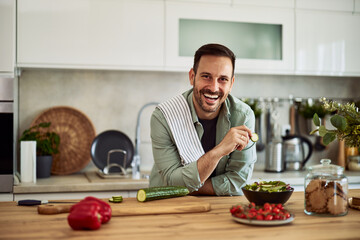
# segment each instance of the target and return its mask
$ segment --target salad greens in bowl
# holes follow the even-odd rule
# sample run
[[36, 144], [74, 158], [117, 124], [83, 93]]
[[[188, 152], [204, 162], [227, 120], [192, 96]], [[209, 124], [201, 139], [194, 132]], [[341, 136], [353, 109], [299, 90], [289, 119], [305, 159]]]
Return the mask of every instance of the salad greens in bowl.
[[253, 184], [248, 184], [243, 187], [242, 190], [245, 196], [249, 201], [249, 202], [253, 202], [257, 205], [262, 205], [266, 203], [279, 203], [283, 204], [287, 202], [294, 190], [290, 185], [284, 182], [280, 181], [262, 181], [258, 182], [254, 182]]

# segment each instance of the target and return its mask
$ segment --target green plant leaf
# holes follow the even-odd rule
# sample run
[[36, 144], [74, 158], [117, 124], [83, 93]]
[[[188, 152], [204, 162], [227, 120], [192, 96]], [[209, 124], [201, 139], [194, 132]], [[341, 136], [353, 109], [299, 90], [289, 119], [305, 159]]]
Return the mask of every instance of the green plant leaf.
[[342, 116], [338, 115], [334, 115], [330, 120], [333, 126], [342, 131], [344, 131], [345, 130], [347, 126], [347, 122], [345, 118]]
[[48, 128], [51, 124], [51, 122], [43, 122], [24, 131], [22, 135], [19, 140], [21, 141], [25, 141], [34, 140], [37, 142], [37, 148], [36, 146], [38, 156], [50, 155], [59, 153], [60, 136], [56, 133], [43, 130], [44, 131], [39, 131], [39, 128]]
[[37, 126], [43, 128], [48, 128], [51, 124], [51, 122], [45, 122], [41, 123]]
[[327, 145], [336, 139], [336, 134], [331, 132], [329, 132], [325, 134], [323, 138], [323, 144], [326, 145]]
[[312, 131], [311, 130], [310, 135], [312, 135], [320, 130], [318, 129], [316, 129]]
[[316, 112], [313, 116], [313, 121], [315, 125], [319, 127], [320, 125], [320, 120], [317, 113]]
[[325, 135], [326, 133], [327, 135], [328, 131], [325, 127], [325, 125], [324, 127], [323, 125], [319, 127], [319, 135], [322, 137], [326, 136]]

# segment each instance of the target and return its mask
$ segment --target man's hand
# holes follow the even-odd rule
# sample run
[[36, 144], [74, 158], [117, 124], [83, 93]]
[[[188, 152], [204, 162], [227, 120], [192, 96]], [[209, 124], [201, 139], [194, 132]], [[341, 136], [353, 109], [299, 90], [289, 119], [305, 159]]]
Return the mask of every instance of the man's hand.
[[240, 151], [246, 147], [249, 141], [252, 136], [251, 130], [243, 125], [231, 128], [220, 143], [211, 150], [202, 156], [197, 162], [198, 169], [201, 181], [203, 182], [208, 179], [208, 178], [216, 167], [220, 159], [224, 156], [228, 155], [236, 149]]
[[239, 126], [231, 128], [225, 136], [224, 139], [214, 148], [218, 148], [219, 151], [222, 152], [223, 156], [228, 155], [235, 150], [241, 151], [243, 149], [248, 145], [249, 141], [249, 140], [252, 136], [251, 130], [247, 127], [244, 125], [240, 126]]

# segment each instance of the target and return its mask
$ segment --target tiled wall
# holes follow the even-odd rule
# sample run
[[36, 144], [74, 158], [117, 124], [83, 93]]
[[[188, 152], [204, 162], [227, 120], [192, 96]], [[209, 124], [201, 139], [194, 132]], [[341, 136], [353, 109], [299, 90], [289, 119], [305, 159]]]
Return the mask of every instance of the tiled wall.
[[[19, 81], [19, 117], [20, 133], [27, 128], [36, 116], [48, 108], [55, 106], [70, 106], [80, 110], [87, 115], [96, 129], [97, 134], [110, 129], [114, 129], [124, 132], [134, 143], [135, 139], [135, 127], [138, 112], [143, 105], [149, 102], [161, 102], [190, 88], [188, 73], [164, 72], [113, 71], [71, 70], [24, 70]], [[270, 97], [288, 98], [291, 93], [295, 97], [307, 98], [311, 97], [315, 98], [324, 96], [341, 98], [360, 97], [360, 78], [330, 77], [296, 76], [254, 75], [237, 75], [233, 89], [232, 94], [239, 97], [265, 98]], [[149, 135], [149, 119], [154, 106], [144, 109], [141, 120], [141, 146], [142, 170], [151, 170], [152, 160], [151, 146]], [[311, 159], [309, 165], [316, 163], [322, 158], [327, 156], [336, 161], [337, 153], [337, 144], [333, 143], [328, 150], [321, 152], [316, 152]], [[280, 108], [280, 124], [289, 124], [288, 106], [285, 102]], [[263, 169], [265, 154], [262, 152], [257, 155], [259, 159], [256, 168]], [[93, 165], [91, 161], [85, 170], [90, 169]], [[310, 137], [313, 141], [315, 137]]]

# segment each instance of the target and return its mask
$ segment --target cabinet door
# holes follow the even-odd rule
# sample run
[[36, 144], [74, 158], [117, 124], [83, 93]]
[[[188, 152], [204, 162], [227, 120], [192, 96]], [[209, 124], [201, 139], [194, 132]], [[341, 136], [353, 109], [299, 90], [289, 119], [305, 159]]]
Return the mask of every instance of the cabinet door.
[[164, 1], [150, 0], [135, 0], [131, 1], [123, 0], [50, 0], [18, 0], [18, 67], [27, 66], [83, 68], [118, 69], [158, 68], [163, 66], [164, 30]]
[[354, 0], [297, 0], [296, 3], [296, 9], [303, 9], [316, 10], [335, 11], [352, 12], [354, 7]]
[[6, 75], [12, 76], [14, 74], [15, 54], [15, 1], [11, 0], [0, 0], [0, 74], [5, 76]]
[[357, 14], [360, 14], [360, 0], [355, 0], [354, 12]]
[[[204, 44], [214, 42], [226, 45], [237, 55], [235, 72], [240, 73], [292, 73], [294, 70], [294, 13], [293, 9], [279, 8], [267, 8], [242, 5], [227, 6], [207, 4], [208, 5], [194, 4], [184, 4], [172, 2], [167, 2], [166, 5], [166, 64], [166, 69], [188, 70], [192, 65], [193, 55], [198, 48]], [[267, 44], [271, 47], [267, 49], [273, 50], [279, 48], [280, 57], [270, 58], [257, 57], [257, 53], [252, 55], [246, 55], [243, 57], [236, 52], [247, 51], [251, 48], [256, 51], [261, 47], [266, 47]], [[271, 34], [267, 34], [267, 27], [273, 28], [281, 35], [274, 43]], [[190, 29], [200, 24], [202, 25], [195, 30], [183, 31], [182, 24], [189, 20]], [[249, 38], [248, 34], [237, 33], [239, 24], [245, 24], [246, 32], [256, 37]], [[265, 32], [258, 32], [252, 28], [255, 26], [265, 27]], [[190, 45], [184, 52], [184, 38]], [[273, 49], [271, 44], [275, 44]]]
[[310, 11], [297, 11], [296, 16], [296, 69], [297, 73], [306, 74], [329, 75], [360, 75], [360, 16], [342, 13]]

